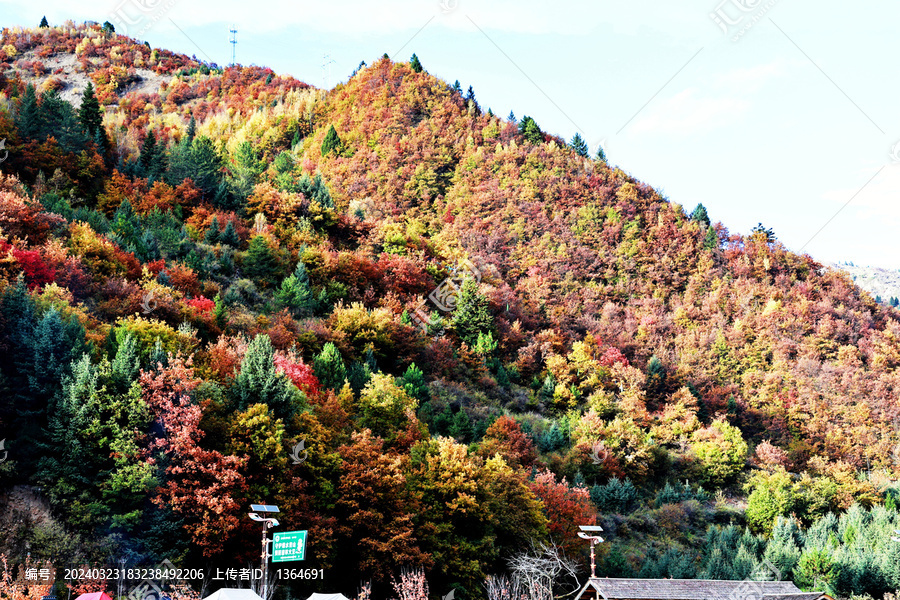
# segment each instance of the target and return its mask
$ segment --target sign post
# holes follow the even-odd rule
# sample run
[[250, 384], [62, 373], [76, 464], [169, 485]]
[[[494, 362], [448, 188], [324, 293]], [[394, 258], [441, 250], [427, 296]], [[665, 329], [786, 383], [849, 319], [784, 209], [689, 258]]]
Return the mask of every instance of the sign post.
[[305, 560], [305, 556], [307, 536], [307, 530], [302, 531], [280, 532], [274, 534], [272, 545], [272, 563]]

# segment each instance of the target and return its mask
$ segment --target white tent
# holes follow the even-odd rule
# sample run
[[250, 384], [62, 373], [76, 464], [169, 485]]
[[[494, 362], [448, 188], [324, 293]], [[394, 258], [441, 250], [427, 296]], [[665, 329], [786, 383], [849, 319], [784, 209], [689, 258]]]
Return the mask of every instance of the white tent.
[[339, 593], [314, 593], [309, 596], [307, 600], [349, 600], [347, 597]]
[[262, 600], [262, 598], [250, 589], [242, 588], [222, 588], [204, 599], [202, 600]]

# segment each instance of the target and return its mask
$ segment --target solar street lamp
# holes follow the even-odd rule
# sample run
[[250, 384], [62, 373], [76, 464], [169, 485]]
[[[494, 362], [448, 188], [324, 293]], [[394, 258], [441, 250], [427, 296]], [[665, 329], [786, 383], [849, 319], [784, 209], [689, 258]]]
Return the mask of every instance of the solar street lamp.
[[279, 526], [279, 521], [273, 517], [261, 516], [257, 513], [261, 513], [268, 515], [281, 512], [277, 506], [271, 505], [252, 504], [249, 516], [252, 520], [262, 523], [262, 576], [261, 595], [264, 600], [268, 599], [267, 593], [268, 589], [267, 569], [269, 557], [268, 547], [269, 541], [267, 535], [268, 528]]
[[594, 525], [583, 525], [579, 527], [578, 537], [590, 541], [591, 563], [591, 579], [596, 578], [595, 571], [595, 550], [594, 548], [597, 543], [604, 542], [604, 539], [597, 534], [603, 530], [602, 527]]

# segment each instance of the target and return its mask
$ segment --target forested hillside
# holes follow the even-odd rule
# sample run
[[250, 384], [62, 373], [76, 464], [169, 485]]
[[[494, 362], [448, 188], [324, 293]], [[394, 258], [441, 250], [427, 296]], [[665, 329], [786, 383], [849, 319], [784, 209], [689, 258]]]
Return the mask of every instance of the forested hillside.
[[18, 564], [154, 566], [166, 558], [183, 568], [243, 567], [259, 560], [259, 525], [246, 517], [251, 503], [277, 504], [282, 530], [309, 529], [307, 568], [324, 569], [325, 582], [293, 581], [279, 588], [282, 595], [335, 590], [354, 597], [361, 582], [372, 581], [374, 598], [389, 598], [401, 567], [423, 567], [433, 595], [484, 598], [486, 577], [509, 571], [509, 559], [550, 542], [585, 573], [587, 544], [576, 536], [578, 524], [603, 524], [598, 571], [609, 576], [744, 578], [766, 559], [801, 587], [879, 596], [900, 587], [900, 545], [889, 538], [899, 525], [894, 482], [900, 463], [900, 313], [857, 288], [846, 274], [789, 251], [763, 226], [746, 235], [731, 233], [700, 205], [688, 211], [589, 151], [579, 134], [568, 143], [528, 116], [500, 118], [468, 92], [429, 73], [421, 61], [366, 60], [346, 82], [326, 92], [260, 67], [219, 68], [118, 35], [108, 26], [67, 24], [56, 27], [3, 29], [0, 47], [0, 360], [0, 433], [7, 455], [0, 465], [0, 552], [10, 567], [0, 572], [0, 599]]

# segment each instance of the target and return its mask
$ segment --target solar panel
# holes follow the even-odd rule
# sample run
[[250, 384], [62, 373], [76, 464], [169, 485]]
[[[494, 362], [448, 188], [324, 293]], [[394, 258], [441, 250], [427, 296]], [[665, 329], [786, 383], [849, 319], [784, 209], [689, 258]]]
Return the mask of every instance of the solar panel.
[[272, 505], [268, 505], [252, 504], [251, 509], [256, 512], [272, 513], [276, 513], [280, 512], [277, 506]]

